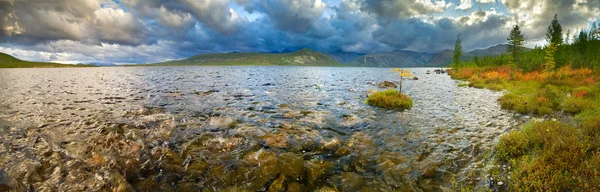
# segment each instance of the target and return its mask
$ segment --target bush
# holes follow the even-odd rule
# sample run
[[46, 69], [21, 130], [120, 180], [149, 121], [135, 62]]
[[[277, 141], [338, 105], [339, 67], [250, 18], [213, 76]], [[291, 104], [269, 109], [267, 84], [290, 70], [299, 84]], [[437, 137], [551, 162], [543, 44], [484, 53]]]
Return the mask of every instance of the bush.
[[412, 103], [413, 103], [411, 98], [404, 94], [400, 94], [397, 90], [391, 89], [388, 90], [376, 92], [370, 95], [367, 99], [367, 104], [374, 106], [393, 110], [397, 110], [401, 111], [412, 108]]
[[586, 110], [592, 109], [595, 104], [595, 103], [590, 100], [579, 97], [570, 97], [566, 99], [565, 99], [562, 107], [565, 112], [573, 114], [576, 114]]
[[496, 154], [499, 160], [506, 161], [512, 158], [519, 157], [524, 154], [529, 141], [524, 133], [517, 131], [512, 131], [507, 134], [502, 136], [499, 141], [495, 148]]
[[499, 98], [498, 100], [501, 106], [501, 108], [515, 111], [522, 114], [526, 114], [530, 112], [531, 110], [529, 108], [528, 104], [528, 100], [526, 96], [510, 93], [508, 93]]
[[590, 153], [590, 141], [583, 139], [584, 135], [578, 128], [562, 123], [550, 121], [545, 121], [526, 124], [521, 131], [514, 131], [501, 137], [499, 142], [495, 147], [497, 154], [498, 160], [505, 161], [509, 161], [513, 168], [510, 179], [511, 188], [517, 191], [545, 191], [549, 190], [564, 191], [588, 191], [592, 189], [597, 189], [597, 184], [600, 178], [598, 171], [598, 157], [597, 153]]

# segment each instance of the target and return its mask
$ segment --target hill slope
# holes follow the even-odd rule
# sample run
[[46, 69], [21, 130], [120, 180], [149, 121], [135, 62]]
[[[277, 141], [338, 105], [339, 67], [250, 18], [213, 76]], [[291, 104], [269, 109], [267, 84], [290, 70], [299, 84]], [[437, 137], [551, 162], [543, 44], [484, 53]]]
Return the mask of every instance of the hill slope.
[[329, 52], [323, 53], [341, 63], [347, 64], [354, 60], [355, 59], [364, 55], [366, 55], [361, 53], [347, 52], [340, 51], [336, 51], [334, 52]]
[[181, 60], [169, 61], [161, 63], [151, 64], [149, 65], [275, 65], [298, 66], [327, 66], [342, 65], [332, 58], [324, 54], [307, 49], [303, 49], [295, 52], [274, 54], [272, 53], [229, 53], [207, 54], [196, 55], [186, 59]]
[[20, 60], [10, 55], [4, 53], [0, 53], [0, 68], [45, 68], [66, 67], [88, 67], [92, 65], [81, 65], [61, 64], [57, 63], [39, 62], [32, 62]]
[[371, 54], [362, 56], [355, 59], [348, 64], [357, 66], [372, 67], [421, 67], [425, 63], [430, 60], [433, 55], [432, 54], [422, 53], [410, 51], [393, 51], [395, 52], [383, 53]]
[[[492, 46], [485, 49], [477, 49], [464, 53], [460, 60], [465, 61], [471, 61], [476, 56], [480, 58], [487, 56], [497, 56], [505, 53], [508, 46], [507, 44], [497, 44], [499, 45]], [[424, 66], [433, 67], [448, 66], [452, 63], [453, 50], [448, 49], [435, 54]], [[526, 48], [526, 52], [531, 49]]]

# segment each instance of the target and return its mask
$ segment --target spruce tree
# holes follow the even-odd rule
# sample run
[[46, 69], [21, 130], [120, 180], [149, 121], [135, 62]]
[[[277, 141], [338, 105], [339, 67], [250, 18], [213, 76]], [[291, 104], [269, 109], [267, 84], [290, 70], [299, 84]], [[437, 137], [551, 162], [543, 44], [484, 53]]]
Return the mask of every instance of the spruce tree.
[[545, 54], [544, 71], [549, 72], [553, 71], [555, 68], [554, 53], [555, 55], [556, 49], [556, 45], [555, 47], [554, 43], [550, 43], [546, 49]]
[[461, 46], [462, 41], [460, 37], [461, 36], [460, 32], [457, 36], [455, 43], [454, 49], [453, 52], [453, 56], [452, 63], [455, 67], [456, 66], [460, 64], [460, 59], [463, 53], [462, 52], [462, 44]]
[[546, 35], [547, 40], [549, 44], [554, 43], [557, 47], [561, 45], [563, 43], [562, 28], [559, 22], [558, 21], [556, 13], [554, 17], [554, 18], [551, 22], [551, 23], [548, 27]]
[[520, 30], [519, 26], [515, 25], [511, 31], [508, 38], [507, 39], [509, 46], [507, 47], [507, 51], [510, 55], [512, 60], [517, 64], [519, 63], [520, 55], [523, 49], [524, 41], [524, 37]]

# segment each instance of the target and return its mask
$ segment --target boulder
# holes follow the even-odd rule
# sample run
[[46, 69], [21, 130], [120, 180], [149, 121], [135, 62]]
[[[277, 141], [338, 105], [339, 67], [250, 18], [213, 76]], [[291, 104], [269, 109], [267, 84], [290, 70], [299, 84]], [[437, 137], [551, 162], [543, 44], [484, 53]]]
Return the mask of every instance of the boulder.
[[380, 82], [378, 85], [379, 88], [397, 88], [397, 85], [392, 82], [388, 81], [383, 81], [385, 82]]

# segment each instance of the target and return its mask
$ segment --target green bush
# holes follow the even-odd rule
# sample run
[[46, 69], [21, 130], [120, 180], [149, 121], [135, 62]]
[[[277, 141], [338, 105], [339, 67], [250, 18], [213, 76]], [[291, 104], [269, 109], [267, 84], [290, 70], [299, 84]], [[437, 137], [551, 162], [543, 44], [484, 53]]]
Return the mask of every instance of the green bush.
[[511, 132], [501, 137], [498, 143], [495, 148], [496, 156], [501, 160], [505, 161], [514, 158], [519, 157], [524, 154], [529, 141], [524, 133], [517, 131], [511, 131]]
[[598, 105], [592, 101], [588, 99], [577, 97], [570, 97], [565, 99], [563, 104], [562, 105], [563, 110], [568, 113], [575, 114], [579, 113], [586, 110], [592, 109], [594, 105]]
[[514, 111], [522, 114], [526, 114], [530, 112], [530, 110], [528, 104], [528, 98], [525, 96], [517, 94], [512, 93], [508, 93], [499, 98], [498, 100], [500, 104], [503, 109], [513, 110]]
[[[593, 134], [569, 125], [552, 121], [545, 121], [526, 124], [521, 131], [514, 131], [501, 137], [499, 143], [495, 146], [496, 156], [501, 161], [509, 161], [512, 167], [509, 184], [514, 191], [546, 191], [550, 190], [561, 191], [588, 191], [598, 189], [600, 180], [600, 176], [598, 172], [600, 166], [598, 163], [600, 159], [597, 153], [590, 148], [594, 143], [590, 140], [584, 139], [586, 134]], [[600, 117], [600, 113], [581, 116], [579, 118], [590, 119], [594, 119]]]
[[400, 94], [397, 90], [389, 89], [390, 90], [380, 91], [376, 92], [368, 96], [367, 100], [367, 104], [374, 106], [383, 108], [387, 109], [396, 110], [402, 111], [407, 109], [411, 109], [413, 102], [411, 98], [404, 94]]

